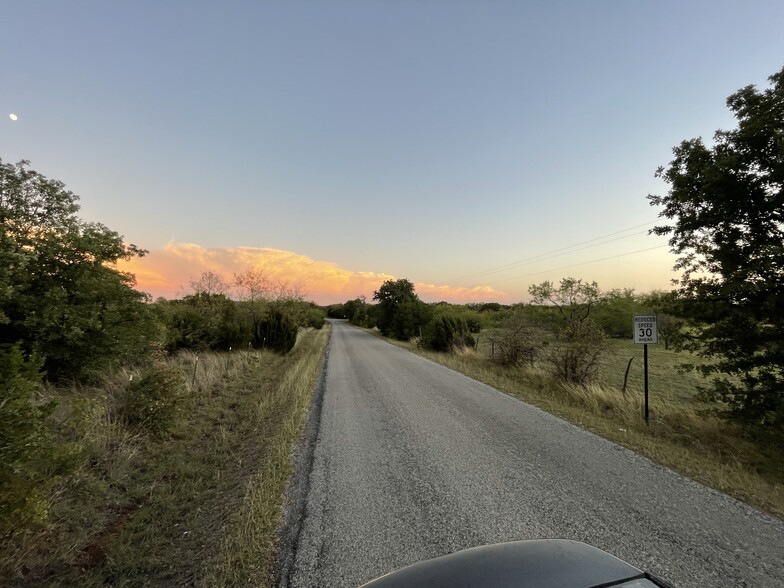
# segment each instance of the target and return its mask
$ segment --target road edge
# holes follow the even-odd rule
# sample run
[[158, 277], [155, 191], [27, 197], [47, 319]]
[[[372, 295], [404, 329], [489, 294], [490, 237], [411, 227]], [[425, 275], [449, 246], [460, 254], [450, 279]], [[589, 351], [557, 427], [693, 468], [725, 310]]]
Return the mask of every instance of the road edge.
[[312, 394], [307, 422], [291, 458], [294, 465], [292, 475], [284, 495], [282, 521], [278, 531], [278, 543], [276, 551], [273, 585], [277, 588], [288, 588], [296, 560], [302, 527], [307, 515], [307, 499], [310, 487], [310, 479], [313, 463], [313, 459], [320, 428], [324, 394], [326, 387], [326, 376], [333, 331], [331, 330], [317, 379]]

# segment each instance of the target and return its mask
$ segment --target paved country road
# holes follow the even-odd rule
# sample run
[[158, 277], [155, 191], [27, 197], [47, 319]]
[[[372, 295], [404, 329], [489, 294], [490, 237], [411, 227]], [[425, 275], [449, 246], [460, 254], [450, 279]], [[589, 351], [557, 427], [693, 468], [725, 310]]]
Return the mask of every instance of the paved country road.
[[343, 322], [334, 321], [322, 389], [311, 420], [312, 457], [307, 458], [299, 480], [302, 497], [297, 520], [289, 526], [291, 539], [280, 582], [282, 586], [352, 587], [401, 566], [468, 547], [504, 541], [543, 538], [564, 538], [585, 541], [655, 574], [681, 588], [713, 586], [784, 587], [784, 523], [509, 396], [389, 344]]

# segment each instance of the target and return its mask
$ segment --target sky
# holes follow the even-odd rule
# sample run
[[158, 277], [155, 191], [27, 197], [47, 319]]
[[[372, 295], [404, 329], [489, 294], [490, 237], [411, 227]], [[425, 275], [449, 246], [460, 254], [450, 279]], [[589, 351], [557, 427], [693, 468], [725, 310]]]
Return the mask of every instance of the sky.
[[601, 288], [667, 289], [676, 276], [666, 239], [647, 234], [659, 215], [645, 195], [666, 193], [667, 185], [653, 175], [682, 140], [702, 136], [708, 143], [716, 130], [735, 126], [725, 98], [747, 84], [768, 87], [767, 77], [784, 66], [784, 1], [469, 1], [465, 0], [327, 1], [10, 1], [0, 0], [0, 160], [13, 163], [25, 158], [35, 170], [64, 182], [80, 199], [82, 219], [102, 223], [150, 253], [120, 266], [136, 274], [138, 288], [155, 296], [180, 297], [204, 271], [215, 271], [231, 282], [234, 274], [254, 267], [304, 290], [308, 299], [325, 304], [371, 295], [385, 279], [409, 278], [424, 300], [526, 302], [529, 285], [568, 276], [597, 282]]

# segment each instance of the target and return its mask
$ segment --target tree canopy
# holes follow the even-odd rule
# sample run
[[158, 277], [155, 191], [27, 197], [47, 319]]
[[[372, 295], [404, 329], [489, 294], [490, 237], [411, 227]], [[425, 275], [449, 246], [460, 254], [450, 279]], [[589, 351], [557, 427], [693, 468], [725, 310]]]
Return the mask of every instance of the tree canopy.
[[120, 235], [101, 224], [85, 222], [78, 217], [78, 197], [66, 189], [62, 182], [49, 179], [31, 169], [25, 160], [13, 165], [0, 161], [0, 318], [0, 345], [21, 342], [27, 352], [37, 351], [45, 358], [44, 368], [50, 378], [82, 378], [98, 372], [109, 364], [142, 352], [151, 337], [150, 329], [155, 327], [145, 303], [146, 295], [133, 289], [134, 277], [113, 267], [118, 260], [144, 255], [144, 251], [134, 245], [125, 243]]
[[418, 298], [413, 283], [406, 279], [386, 280], [378, 290], [374, 292], [373, 299], [378, 301], [378, 308], [377, 325], [382, 334], [386, 336], [392, 336], [401, 340], [406, 340], [418, 334], [418, 331], [428, 323], [432, 310]]
[[670, 235], [671, 250], [679, 256], [675, 269], [682, 271], [679, 289], [681, 314], [692, 321], [694, 328], [691, 348], [715, 360], [702, 367], [704, 373], [720, 375], [712, 384], [707, 396], [726, 403], [729, 415], [757, 425], [784, 426], [784, 247], [784, 74], [783, 69], [769, 77], [772, 86], [762, 91], [751, 84], [728, 97], [727, 105], [738, 121], [737, 129], [716, 131], [712, 145], [708, 146], [699, 138], [684, 141], [673, 149], [674, 157], [667, 168], [661, 167], [656, 174], [671, 186], [666, 196], [648, 195], [651, 205], [662, 207], [660, 216], [672, 222], [653, 228], [655, 235]]

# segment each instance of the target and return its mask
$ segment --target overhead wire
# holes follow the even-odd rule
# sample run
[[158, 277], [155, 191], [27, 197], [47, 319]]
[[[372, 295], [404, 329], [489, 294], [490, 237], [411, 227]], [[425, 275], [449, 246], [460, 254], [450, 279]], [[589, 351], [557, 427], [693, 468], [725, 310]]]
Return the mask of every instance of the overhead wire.
[[522, 275], [515, 276], [494, 281], [493, 283], [497, 283], [509, 281], [542, 274], [590, 264], [635, 254], [668, 247], [670, 245], [664, 244], [638, 250], [601, 258], [560, 267], [531, 273]]
[[[659, 222], [658, 219], [650, 221], [574, 244], [569, 246], [543, 253], [506, 264], [459, 277], [453, 280], [453, 282], [458, 282], [487, 275], [498, 273], [512, 268], [530, 264], [581, 251], [594, 247], [631, 237], [640, 235], [642, 233], [637, 233], [630, 235], [626, 235], [612, 239], [607, 238]], [[594, 243], [603, 239], [607, 239], [599, 243]], [[579, 247], [583, 245], [588, 245], [585, 247]]]

